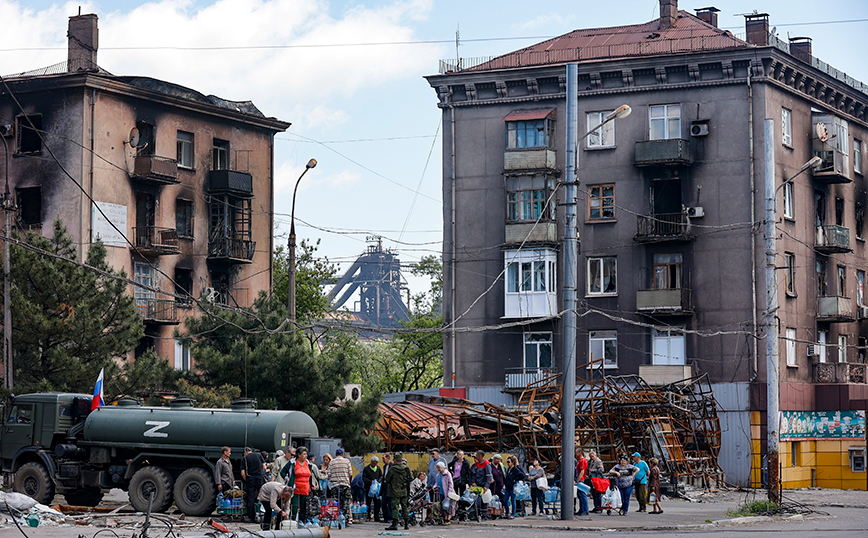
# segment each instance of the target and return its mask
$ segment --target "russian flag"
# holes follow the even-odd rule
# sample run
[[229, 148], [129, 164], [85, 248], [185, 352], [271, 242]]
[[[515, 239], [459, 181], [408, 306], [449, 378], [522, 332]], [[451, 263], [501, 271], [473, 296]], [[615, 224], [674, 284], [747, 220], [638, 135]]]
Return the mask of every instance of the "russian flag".
[[105, 406], [103, 389], [104, 367], [100, 372], [97, 380], [95, 385], [91, 407], [91, 411], [92, 411], [101, 406]]

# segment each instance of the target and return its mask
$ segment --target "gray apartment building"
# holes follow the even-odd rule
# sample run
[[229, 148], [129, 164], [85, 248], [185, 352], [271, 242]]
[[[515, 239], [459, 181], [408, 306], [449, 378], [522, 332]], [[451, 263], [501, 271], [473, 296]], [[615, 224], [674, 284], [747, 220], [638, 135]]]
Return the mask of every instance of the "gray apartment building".
[[[864, 421], [868, 390], [865, 375], [868, 304], [863, 293], [868, 260], [864, 226], [867, 198], [863, 159], [868, 133], [868, 87], [813, 56], [809, 37], [783, 41], [769, 31], [769, 14], [746, 15], [743, 37], [718, 28], [716, 7], [690, 12], [678, 10], [677, 0], [660, 0], [660, 19], [634, 25], [578, 30], [520, 50], [474, 63], [442, 61], [440, 73], [426, 78], [438, 96], [443, 120], [444, 322], [454, 328], [444, 339], [444, 387], [468, 390], [467, 396], [498, 393], [504, 402], [531, 381], [562, 368], [564, 184], [567, 99], [578, 99], [578, 136], [595, 128], [623, 103], [633, 108], [631, 116], [607, 123], [579, 142], [577, 171], [578, 283], [577, 375], [641, 374], [648, 382], [660, 384], [707, 373], [721, 405], [724, 440], [720, 461], [731, 483], [759, 484], [763, 467], [766, 381], [765, 177], [766, 155], [773, 155], [777, 203], [777, 280], [779, 335], [782, 482], [785, 488], [813, 485], [866, 490]], [[567, 95], [566, 64], [578, 64], [577, 95]], [[799, 174], [803, 165], [816, 155], [823, 163]], [[766, 119], [773, 121], [773, 140], [765, 135]]]

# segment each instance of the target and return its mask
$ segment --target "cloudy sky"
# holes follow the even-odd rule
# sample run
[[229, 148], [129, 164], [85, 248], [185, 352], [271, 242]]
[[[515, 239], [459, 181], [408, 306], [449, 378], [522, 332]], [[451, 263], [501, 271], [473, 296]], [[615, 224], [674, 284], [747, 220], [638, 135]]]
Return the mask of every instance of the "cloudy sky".
[[[594, 9], [602, 4], [585, 0], [534, 2], [521, 1], [391, 0], [328, 1], [322, 0], [168, 0], [157, 2], [100, 1], [57, 3], [43, 0], [21, 1], [0, 0], [0, 74], [11, 74], [65, 61], [67, 18], [80, 12], [99, 14], [99, 65], [113, 74], [150, 76], [232, 100], [252, 100], [265, 114], [293, 123], [288, 131], [277, 136], [275, 160], [276, 169], [275, 234], [279, 243], [286, 242], [293, 184], [311, 157], [320, 164], [306, 175], [298, 191], [296, 214], [299, 237], [321, 239], [320, 254], [347, 267], [365, 248], [367, 235], [381, 235], [385, 246], [397, 250], [403, 262], [412, 263], [424, 255], [440, 253], [442, 235], [440, 121], [435, 93], [422, 77], [437, 72], [439, 59], [456, 57], [456, 30], [460, 31], [460, 57], [496, 56], [575, 29], [639, 23], [658, 17], [658, 0], [617, 0], [611, 10]], [[721, 27], [743, 37], [743, 13], [767, 12], [780, 36], [812, 36], [814, 55], [863, 82], [868, 82], [868, 68], [864, 60], [868, 45], [868, 3], [864, 0], [730, 0], [717, 2]], [[423, 292], [426, 282], [409, 277], [412, 292]], [[715, 3], [696, 5], [681, 1], [681, 9], [690, 10]]]

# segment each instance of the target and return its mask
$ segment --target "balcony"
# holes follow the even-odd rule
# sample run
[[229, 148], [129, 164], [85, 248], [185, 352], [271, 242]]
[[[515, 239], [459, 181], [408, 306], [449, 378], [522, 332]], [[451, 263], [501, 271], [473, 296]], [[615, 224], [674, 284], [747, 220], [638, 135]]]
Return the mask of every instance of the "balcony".
[[135, 240], [135, 246], [137, 251], [143, 254], [157, 255], [178, 254], [180, 251], [178, 235], [176, 230], [172, 228], [167, 228], [149, 226], [145, 227], [134, 227], [133, 232]]
[[551, 170], [556, 170], [556, 151], [545, 148], [537, 148], [533, 149], [509, 150], [504, 153], [504, 171]]
[[252, 263], [252, 259], [255, 251], [256, 241], [230, 237], [217, 236], [209, 239], [208, 248], [208, 259], [212, 261], [224, 261], [232, 263]]
[[818, 363], [813, 365], [813, 383], [843, 383], [866, 384], [866, 365], [853, 363]]
[[557, 373], [555, 369], [551, 368], [505, 368], [505, 384], [504, 391], [511, 391], [520, 392], [524, 390], [529, 384], [537, 382]]
[[252, 175], [248, 173], [229, 170], [214, 170], [209, 173], [209, 183], [208, 192], [213, 194], [222, 193], [229, 193], [242, 196], [253, 196]]
[[821, 225], [817, 227], [817, 236], [815, 246], [815, 250], [825, 254], [851, 252], [850, 243], [850, 233], [849, 228], [837, 225]]
[[656, 214], [648, 216], [642, 215], [637, 216], [637, 230], [634, 240], [640, 243], [655, 243], [669, 241], [689, 241], [694, 238], [690, 234], [690, 226], [687, 217], [684, 213], [672, 213], [670, 214]]
[[544, 243], [555, 244], [558, 242], [557, 233], [557, 224], [554, 222], [541, 221], [539, 222], [507, 223], [505, 227], [505, 244], [525, 244]]
[[819, 298], [819, 303], [817, 319], [818, 322], [852, 322], [856, 321], [856, 314], [853, 302], [850, 298], [834, 296], [824, 296]]
[[692, 315], [692, 308], [690, 302], [690, 290], [685, 288], [674, 288], [672, 289], [654, 289], [638, 290], [636, 298], [637, 306], [637, 311], [641, 314], [666, 315]]
[[663, 140], [638, 141], [635, 145], [635, 166], [640, 167], [665, 165], [688, 166], [692, 164], [690, 153], [689, 140], [685, 139], [666, 139]]
[[169, 299], [137, 298], [136, 302], [137, 308], [145, 323], [165, 324], [179, 324], [175, 300]]
[[151, 155], [140, 155], [135, 157], [132, 178], [160, 185], [179, 183], [179, 176], [177, 162], [173, 159]]

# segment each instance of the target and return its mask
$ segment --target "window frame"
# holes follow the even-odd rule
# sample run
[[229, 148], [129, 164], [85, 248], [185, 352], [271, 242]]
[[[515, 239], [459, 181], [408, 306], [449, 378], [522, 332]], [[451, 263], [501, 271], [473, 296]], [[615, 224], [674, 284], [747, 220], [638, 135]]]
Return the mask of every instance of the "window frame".
[[[616, 204], [615, 183], [607, 183], [609, 184], [588, 185], [587, 197], [588, 201], [587, 206], [587, 217], [588, 221], [611, 221], [616, 220]], [[605, 193], [605, 188], [611, 188], [611, 194], [607, 196]], [[600, 204], [596, 207], [593, 206], [596, 200]], [[594, 216], [595, 210], [598, 216]], [[609, 204], [605, 203], [609, 200]], [[605, 215], [608, 211], [609, 215]]]
[[[229, 141], [216, 138], [212, 138], [212, 170], [230, 170], [230, 152], [231, 146]], [[221, 155], [225, 157], [225, 162], [224, 164]]]
[[854, 232], [857, 240], [864, 240], [865, 211], [865, 207], [862, 203], [857, 201], [855, 204], [854, 213]]
[[789, 148], [793, 148], [792, 127], [792, 110], [782, 107], [782, 111], [781, 115], [782, 119], [781, 126], [782, 144]]
[[[195, 205], [194, 201], [181, 198], [177, 198], [175, 211], [176, 221], [176, 232], [179, 238], [191, 240], [195, 238]], [[183, 226], [179, 226], [179, 223], [184, 223]], [[185, 231], [189, 233], [181, 233]]]
[[795, 201], [792, 181], [789, 181], [783, 184], [783, 214], [786, 219], [795, 220], [795, 212], [794, 203]]
[[785, 288], [787, 296], [792, 297], [797, 297], [796, 286], [796, 258], [794, 253], [790, 252], [784, 252], [785, 260]]
[[[618, 292], [617, 287], [617, 256], [598, 256], [596, 257], [588, 257], [586, 266], [587, 272], [587, 296], [617, 296]], [[592, 265], [599, 265], [597, 272], [600, 280], [598, 287], [599, 291], [593, 291], [596, 289], [592, 284]], [[614, 291], [604, 291], [604, 281], [607, 277], [607, 273], [614, 284]]]
[[842, 265], [836, 265], [836, 291], [837, 297], [847, 297], [846, 293], [847, 291], [846, 266]]
[[[536, 150], [549, 149], [554, 146], [554, 119], [545, 118], [544, 119], [526, 120], [514, 120], [505, 122], [505, 142], [507, 150]], [[534, 145], [527, 145], [527, 135], [530, 131], [534, 133]], [[541, 144], [537, 143], [541, 132], [543, 139]]]
[[[16, 127], [15, 139], [16, 137], [15, 152], [16, 155], [41, 155], [43, 151], [43, 142], [39, 132], [44, 130], [43, 123], [43, 116], [40, 112], [35, 114], [23, 114], [17, 115], [15, 119]], [[31, 143], [35, 148], [30, 148]], [[29, 147], [24, 149], [25, 144]]]
[[[27, 187], [19, 187], [15, 189], [15, 197], [17, 208], [16, 220], [19, 226], [26, 229], [41, 228], [44, 221], [44, 212], [42, 190], [42, 185]], [[29, 218], [36, 216], [35, 220]], [[38, 212], [38, 216], [34, 215]]]
[[[671, 327], [661, 331], [655, 328], [651, 330], [652, 350], [652, 365], [677, 365], [682, 366], [687, 364], [686, 340], [686, 336], [684, 332], [684, 327]], [[674, 356], [672, 353], [672, 344], [680, 339], [682, 356]], [[665, 342], [668, 348], [669, 353], [666, 355], [656, 353], [657, 345], [661, 342]], [[665, 361], [660, 359], [667, 359]]]
[[854, 138], [853, 143], [853, 158], [854, 172], [858, 174], [863, 175], [863, 149], [864, 147], [861, 139]]
[[[682, 138], [682, 124], [681, 103], [668, 103], [670, 104], [649, 105], [649, 140], [670, 140]], [[655, 125], [662, 121], [663, 128], [661, 137], [655, 137]], [[655, 117], [654, 112], [662, 110], [663, 115], [660, 117]], [[677, 123], [677, 130], [673, 133], [672, 122]], [[669, 113], [671, 111], [677, 111], [677, 115]]]
[[789, 367], [797, 367], [796, 348], [797, 333], [795, 328], [787, 327], [785, 331], [785, 342], [786, 364]]
[[174, 369], [180, 371], [191, 371], [191, 356], [190, 347], [182, 339], [174, 339], [175, 347], [175, 351], [173, 365]]
[[[553, 344], [553, 336], [552, 332], [539, 331], [541, 332], [523, 332], [523, 367], [526, 369], [534, 369], [553, 368], [554, 363]], [[541, 355], [540, 350], [548, 345], [548, 365], [540, 365], [540, 359]], [[536, 348], [534, 360], [536, 365], [534, 366], [529, 365], [529, 359], [528, 355], [529, 347]], [[536, 340], [530, 341], [534, 338], [541, 338]]]
[[589, 134], [586, 139], [586, 148], [591, 149], [612, 148], [616, 148], [615, 135], [615, 122], [611, 121], [599, 128], [609, 114], [613, 113], [612, 109], [607, 111], [586, 112], [586, 128]]
[[856, 302], [857, 306], [865, 306], [865, 297], [864, 292], [865, 280], [866, 272], [863, 270], [856, 270]]
[[195, 138], [193, 133], [185, 131], [178, 130], [176, 141], [176, 156], [177, 166], [184, 169], [195, 170]]
[[[599, 369], [600, 367], [593, 364], [592, 359], [595, 349], [599, 348], [604, 355], [602, 366], [603, 369], [618, 369], [617, 336], [617, 330], [593, 330], [588, 332], [588, 341], [589, 345], [588, 352], [588, 362], [587, 369]], [[607, 348], [607, 342], [612, 347], [608, 348], [614, 351], [614, 360], [608, 359], [605, 355]]]
[[[535, 175], [511, 176], [506, 178], [506, 223], [513, 223], [544, 221], [554, 220], [554, 200], [552, 194], [555, 188], [554, 180], [545, 174]], [[530, 182], [529, 188], [525, 183]]]
[[[134, 280], [136, 284], [140, 284], [151, 288], [155, 288], [155, 272], [153, 267], [149, 263], [134, 262]], [[134, 288], [134, 297], [137, 307], [148, 307], [151, 301], [155, 300], [156, 295], [154, 291], [136, 285]]]
[[838, 337], [837, 349], [838, 353], [838, 363], [846, 363], [847, 335], [845, 334], [839, 334]]

